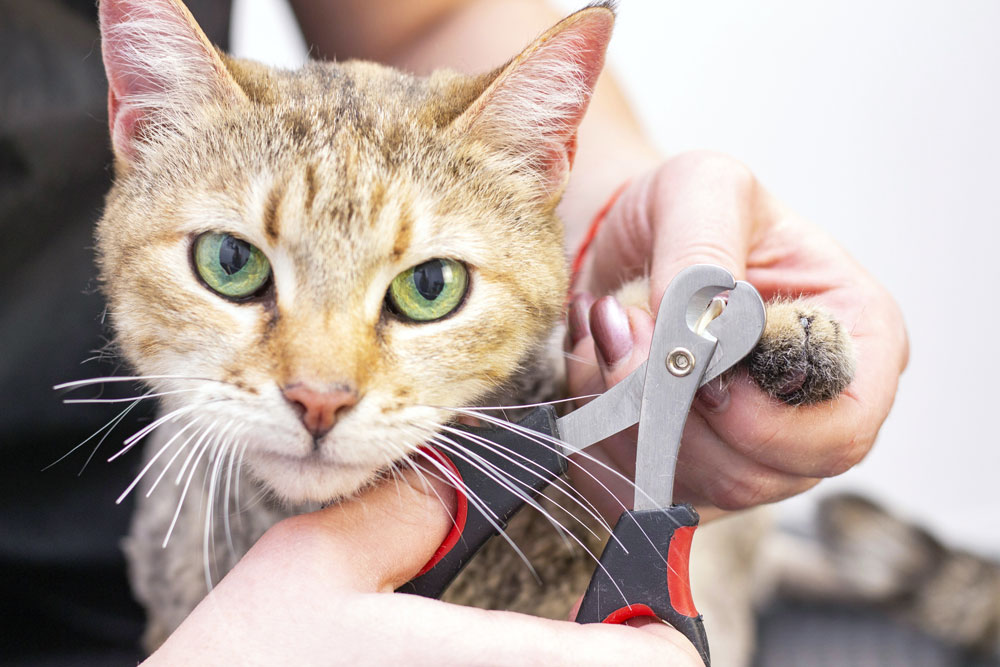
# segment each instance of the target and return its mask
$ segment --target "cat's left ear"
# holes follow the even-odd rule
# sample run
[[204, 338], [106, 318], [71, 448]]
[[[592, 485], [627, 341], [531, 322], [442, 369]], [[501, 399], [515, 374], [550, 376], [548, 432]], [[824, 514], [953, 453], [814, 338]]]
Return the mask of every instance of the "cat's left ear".
[[547, 200], [558, 197], [566, 184], [575, 154], [577, 130], [590, 101], [598, 77], [602, 69], [615, 18], [609, 2], [576, 12], [551, 28], [495, 74], [493, 80], [479, 96], [452, 124], [454, 130], [497, 147], [512, 157], [519, 169], [529, 170], [539, 177], [541, 188], [540, 196]]

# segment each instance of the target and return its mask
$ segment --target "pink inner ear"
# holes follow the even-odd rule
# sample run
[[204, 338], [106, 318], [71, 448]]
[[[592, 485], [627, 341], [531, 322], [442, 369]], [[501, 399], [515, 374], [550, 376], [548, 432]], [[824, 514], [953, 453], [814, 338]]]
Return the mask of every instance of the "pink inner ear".
[[511, 66], [471, 108], [470, 130], [483, 133], [514, 153], [529, 154], [532, 167], [542, 176], [547, 193], [559, 189], [565, 181], [575, 156], [577, 130], [591, 99], [594, 87], [604, 64], [604, 56], [613, 25], [613, 16], [608, 11], [588, 11], [557, 31]]
[[136, 157], [133, 140], [139, 132], [139, 126], [143, 115], [140, 109], [132, 107], [122, 107], [112, 85], [109, 84], [108, 98], [109, 130], [113, 145], [129, 159]]
[[219, 88], [218, 81], [221, 66], [216, 55], [200, 30], [183, 8], [173, 0], [101, 0], [100, 7], [103, 58], [109, 85], [109, 127], [116, 152], [126, 157], [134, 157], [136, 140], [141, 137], [142, 125], [150, 114], [158, 115], [161, 122], [173, 111], [182, 110]]
[[588, 106], [593, 90], [604, 64], [606, 49], [611, 35], [612, 23], [605, 15], [599, 15], [590, 19], [585, 19], [554, 37], [524, 62], [512, 76], [533, 79], [528, 85], [549, 85], [555, 92], [561, 89], [568, 90], [579, 87], [582, 94], [577, 104], [564, 105], [559, 109], [564, 113], [553, 116], [554, 123], [550, 133], [561, 142], [569, 141], [574, 136]]

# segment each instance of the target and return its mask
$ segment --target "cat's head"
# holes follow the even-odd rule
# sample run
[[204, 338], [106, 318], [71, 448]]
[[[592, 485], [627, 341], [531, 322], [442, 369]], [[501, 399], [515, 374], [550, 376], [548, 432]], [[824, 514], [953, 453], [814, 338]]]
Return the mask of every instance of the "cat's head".
[[226, 447], [246, 446], [244, 461], [255, 476], [287, 501], [329, 500], [354, 491], [387, 466], [407, 455], [455, 413], [447, 409], [471, 404], [506, 383], [541, 343], [561, 314], [567, 283], [561, 225], [554, 212], [572, 163], [576, 131], [599, 73], [614, 17], [608, 7], [589, 7], [558, 24], [505, 66], [478, 78], [443, 71], [422, 79], [368, 62], [314, 63], [290, 73], [227, 57], [214, 50], [183, 5], [174, 0], [102, 0], [101, 13], [104, 58], [109, 80], [109, 118], [117, 175], [97, 235], [104, 284], [120, 351], [180, 418]]

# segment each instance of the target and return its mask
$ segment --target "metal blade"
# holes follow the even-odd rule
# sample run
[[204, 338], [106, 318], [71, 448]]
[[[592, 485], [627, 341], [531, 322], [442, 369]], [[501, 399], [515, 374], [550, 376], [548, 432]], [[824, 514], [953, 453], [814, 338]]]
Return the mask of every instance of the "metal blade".
[[[669, 507], [672, 503], [675, 469], [683, 431], [695, 393], [702, 383], [717, 342], [697, 336], [684, 337], [678, 329], [678, 335], [663, 339], [658, 350], [655, 342], [649, 358], [669, 360], [669, 354], [686, 360], [688, 375], [677, 377], [668, 367], [668, 363], [651, 364], [647, 369], [641, 403], [637, 446], [634, 509], [641, 510]], [[691, 333], [685, 324], [681, 323], [682, 327]]]
[[[745, 281], [737, 281], [721, 267], [698, 265], [681, 272], [670, 285], [661, 302], [648, 360], [632, 372], [627, 378], [584, 406], [556, 420], [556, 424], [565, 454], [577, 453], [635, 424], [640, 423], [637, 451], [637, 484], [636, 510], [671, 505], [674, 473], [681, 434], [696, 390], [735, 365], [752, 350], [762, 335], [765, 319], [763, 302], [755, 289]], [[671, 373], [666, 364], [675, 348], [685, 348], [692, 358], [690, 371], [682, 375]], [[729, 294], [722, 313], [702, 327], [701, 318], [714, 297], [727, 290]]]
[[639, 422], [640, 405], [646, 366], [648, 362], [644, 362], [623, 380], [592, 401], [556, 420], [560, 439], [567, 454], [576, 453]]

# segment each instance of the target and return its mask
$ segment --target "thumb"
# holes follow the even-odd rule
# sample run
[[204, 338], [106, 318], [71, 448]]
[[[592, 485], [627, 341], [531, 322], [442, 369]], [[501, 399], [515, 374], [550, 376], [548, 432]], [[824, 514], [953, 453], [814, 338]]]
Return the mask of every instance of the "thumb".
[[625, 280], [648, 272], [650, 279], [650, 305], [654, 313], [668, 284], [679, 271], [692, 264], [705, 263], [720, 265], [739, 279], [745, 277], [747, 256], [757, 209], [758, 184], [750, 171], [732, 158], [708, 152], [694, 152], [680, 155], [634, 181], [623, 193], [608, 215], [594, 241], [589, 278], [597, 293], [609, 291]]
[[432, 478], [432, 468], [425, 466], [423, 472], [410, 468], [354, 497], [315, 512], [290, 518], [272, 527], [251, 554], [258, 549], [285, 551], [299, 563], [306, 562], [316, 566], [332, 585], [361, 592], [391, 592], [414, 577], [433, 556], [452, 528], [455, 491], [448, 483]]

